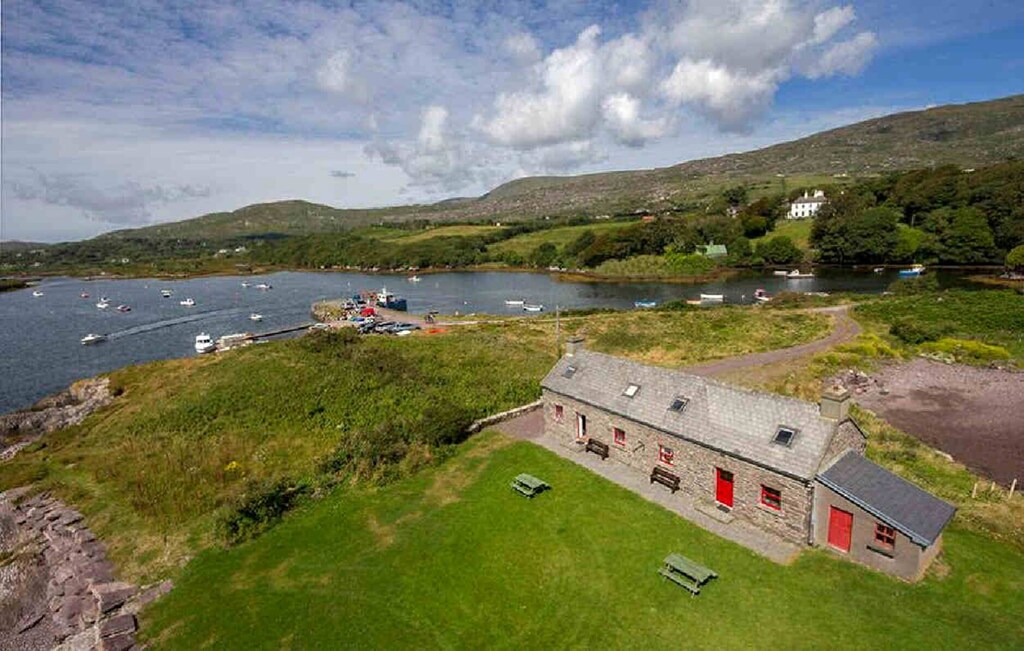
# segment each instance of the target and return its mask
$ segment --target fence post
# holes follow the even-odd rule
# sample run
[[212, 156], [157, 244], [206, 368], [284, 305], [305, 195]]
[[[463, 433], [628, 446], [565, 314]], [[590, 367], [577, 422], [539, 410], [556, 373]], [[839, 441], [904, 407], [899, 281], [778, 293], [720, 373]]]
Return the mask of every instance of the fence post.
[[1012, 482], [1009, 492], [1008, 500], [1012, 500], [1015, 490], [1017, 483], [1017, 478], [1015, 478]]
[[977, 497], [978, 481], [975, 481], [973, 486], [972, 489], [971, 498], [974, 499]]

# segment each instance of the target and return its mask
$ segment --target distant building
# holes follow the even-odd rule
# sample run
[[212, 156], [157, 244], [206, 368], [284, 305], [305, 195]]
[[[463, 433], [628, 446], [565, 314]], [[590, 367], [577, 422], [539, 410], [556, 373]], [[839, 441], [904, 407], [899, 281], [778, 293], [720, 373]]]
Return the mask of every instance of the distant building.
[[607, 462], [618, 463], [658, 483], [669, 482], [674, 497], [726, 524], [739, 518], [764, 534], [803, 546], [816, 545], [878, 570], [910, 580], [919, 579], [942, 547], [942, 531], [956, 512], [954, 507], [863, 457], [867, 438], [849, 414], [850, 393], [841, 387], [825, 390], [818, 404], [734, 386], [679, 371], [655, 367], [582, 349], [580, 339], [571, 339], [565, 355], [542, 382], [545, 432], [560, 444], [585, 455], [589, 440], [608, 452]]
[[706, 245], [701, 245], [696, 248], [705, 256], [712, 259], [717, 258], [726, 257], [728, 253], [726, 245], [711, 243]]
[[828, 200], [822, 190], [814, 190], [813, 195], [805, 192], [803, 196], [792, 202], [789, 207], [789, 211], [787, 215], [787, 219], [796, 219], [813, 218], [822, 205]]

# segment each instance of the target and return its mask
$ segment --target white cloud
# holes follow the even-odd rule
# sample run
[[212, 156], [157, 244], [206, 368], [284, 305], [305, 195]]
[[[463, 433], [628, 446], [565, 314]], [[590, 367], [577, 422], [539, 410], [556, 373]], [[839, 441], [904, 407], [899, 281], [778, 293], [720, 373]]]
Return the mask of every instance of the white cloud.
[[329, 57], [322, 65], [316, 73], [317, 84], [324, 90], [345, 96], [359, 102], [365, 102], [369, 100], [369, 90], [364, 80], [357, 76], [352, 69], [352, 54], [347, 51], [338, 51]]
[[709, 59], [697, 61], [683, 59], [676, 65], [671, 74], [662, 84], [663, 93], [674, 102], [692, 104], [713, 118], [725, 130], [742, 131], [750, 124], [751, 120], [765, 110], [777, 88], [777, 83], [783, 72], [779, 69], [768, 69], [755, 74], [734, 71]]
[[623, 91], [609, 96], [602, 102], [602, 114], [608, 125], [609, 129], [617, 141], [630, 146], [641, 146], [646, 142], [664, 136], [669, 128], [669, 120], [665, 117], [654, 119], [642, 119], [640, 100]]
[[829, 40], [841, 30], [854, 21], [855, 13], [851, 4], [838, 7], [834, 7], [814, 16], [814, 28], [811, 43], [818, 44], [824, 43]]
[[829, 76], [837, 74], [854, 75], [860, 72], [870, 59], [878, 44], [875, 35], [869, 32], [862, 32], [850, 39], [836, 44], [824, 52], [807, 67], [806, 76], [812, 79]]
[[521, 63], [533, 63], [537, 61], [541, 58], [541, 48], [540, 44], [534, 36], [526, 32], [518, 32], [507, 37], [503, 44], [506, 51], [517, 61]]

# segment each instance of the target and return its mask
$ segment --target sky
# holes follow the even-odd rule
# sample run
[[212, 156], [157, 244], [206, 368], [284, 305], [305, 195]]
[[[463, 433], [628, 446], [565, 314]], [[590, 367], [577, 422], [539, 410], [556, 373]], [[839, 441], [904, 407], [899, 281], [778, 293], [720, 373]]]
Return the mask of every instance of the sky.
[[696, 158], [748, 150], [888, 113], [1024, 93], [1024, 4], [1018, 0], [928, 0], [847, 2], [786, 0], [651, 0], [647, 2], [552, 0], [357, 2], [238, 0], [157, 1], [3, 0], [0, 75], [0, 240], [62, 241], [86, 238], [111, 230], [177, 220], [265, 201], [299, 198], [340, 207], [386, 206], [478, 195], [503, 182], [527, 175], [568, 174], [665, 166]]

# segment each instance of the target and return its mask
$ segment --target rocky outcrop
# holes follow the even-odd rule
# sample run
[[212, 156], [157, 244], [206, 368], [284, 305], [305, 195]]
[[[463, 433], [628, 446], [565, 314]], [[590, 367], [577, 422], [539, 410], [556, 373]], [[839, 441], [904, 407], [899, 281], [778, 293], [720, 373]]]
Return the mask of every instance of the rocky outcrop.
[[0, 557], [10, 559], [0, 563], [0, 613], [0, 651], [8, 649], [127, 649], [135, 646], [136, 614], [141, 607], [171, 589], [169, 581], [140, 590], [136, 586], [114, 580], [114, 567], [107, 558], [105, 547], [84, 524], [82, 515], [52, 497], [40, 494], [23, 500], [25, 489], [0, 493]]
[[104, 377], [79, 381], [63, 392], [43, 399], [27, 410], [0, 415], [0, 462], [11, 458], [21, 449], [34, 442], [47, 433], [81, 423], [88, 415], [111, 402], [112, 397], [109, 385], [109, 379]]

